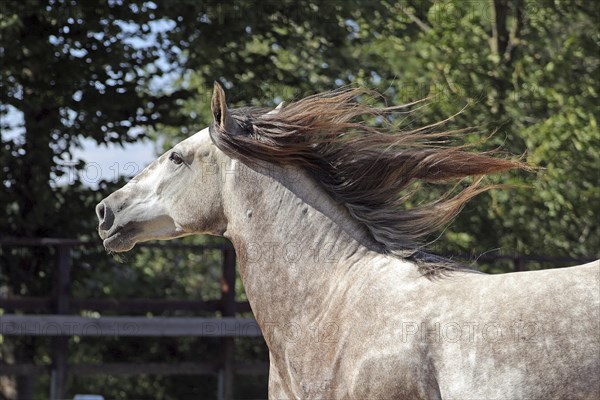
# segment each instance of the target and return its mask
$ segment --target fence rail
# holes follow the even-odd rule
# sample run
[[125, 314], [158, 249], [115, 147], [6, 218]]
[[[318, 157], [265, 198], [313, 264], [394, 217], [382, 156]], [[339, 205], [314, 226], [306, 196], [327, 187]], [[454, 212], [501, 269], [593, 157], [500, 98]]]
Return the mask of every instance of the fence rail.
[[[209, 312], [216, 312], [221, 310], [221, 300], [209, 300], [205, 301], [191, 300], [147, 299], [142, 298], [134, 299], [101, 298], [93, 299], [89, 299], [71, 298], [69, 308], [71, 312], [76, 313], [84, 311], [95, 311], [99, 312], [114, 311], [118, 311], [124, 313], [138, 313], [143, 312], [158, 313], [172, 311]], [[12, 297], [0, 297], [0, 308], [23, 311], [24, 312], [49, 313], [53, 313], [53, 299], [50, 297], [28, 297], [24, 296]], [[236, 301], [235, 306], [236, 312], [241, 313], [251, 312], [251, 309], [247, 301]]]
[[[180, 362], [176, 363], [112, 363], [90, 364], [67, 364], [66, 367], [69, 375], [106, 375], [108, 370], [112, 375], [138, 375], [142, 374], [165, 375], [205, 375], [218, 376], [221, 369], [221, 363], [216, 363], [204, 362], [200, 363], [192, 362]], [[50, 374], [54, 368], [52, 364], [0, 364], [0, 375], [27, 375], [36, 376]], [[252, 375], [264, 375], [268, 373], [269, 366], [269, 362], [234, 363], [233, 369], [235, 374], [251, 376]]]
[[194, 337], [262, 337], [261, 329], [253, 318], [237, 318], [233, 317], [213, 318], [189, 317], [155, 317], [151, 318], [138, 316], [117, 316], [93, 318], [88, 317], [65, 315], [9, 315], [0, 316], [0, 334], [7, 336], [95, 336], [136, 337], [146, 336], [159, 337], [179, 337], [183, 336]]

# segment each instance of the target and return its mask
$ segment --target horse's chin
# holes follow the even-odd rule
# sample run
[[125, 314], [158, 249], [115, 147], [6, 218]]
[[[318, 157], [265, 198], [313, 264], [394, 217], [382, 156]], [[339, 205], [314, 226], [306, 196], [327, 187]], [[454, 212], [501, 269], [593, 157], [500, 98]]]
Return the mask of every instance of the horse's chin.
[[132, 249], [135, 245], [136, 241], [131, 233], [116, 232], [116, 233], [109, 237], [103, 240], [103, 245], [106, 251], [113, 253], [119, 253], [126, 252]]
[[182, 229], [178, 229], [170, 224], [166, 225], [161, 225], [154, 223], [154, 226], [143, 225], [140, 223], [127, 223], [124, 227], [120, 227], [115, 230], [108, 232], [99, 230], [100, 237], [103, 239], [103, 245], [106, 251], [113, 253], [121, 253], [129, 251], [138, 243], [153, 240], [169, 240], [190, 234]]

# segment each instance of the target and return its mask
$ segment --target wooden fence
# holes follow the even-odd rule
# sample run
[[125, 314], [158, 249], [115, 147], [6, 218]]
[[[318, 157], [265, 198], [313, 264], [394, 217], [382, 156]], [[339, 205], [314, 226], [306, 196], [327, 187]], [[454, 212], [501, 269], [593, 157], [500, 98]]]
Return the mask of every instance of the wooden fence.
[[[0, 335], [11, 336], [52, 336], [52, 362], [48, 365], [0, 363], [0, 375], [23, 375], [34, 376], [47, 373], [51, 376], [50, 399], [63, 399], [66, 391], [67, 375], [114, 374], [213, 375], [218, 377], [218, 391], [220, 399], [233, 399], [234, 375], [268, 374], [268, 363], [236, 363], [234, 359], [234, 337], [255, 337], [263, 335], [253, 318], [237, 318], [235, 314], [251, 312], [248, 302], [236, 301], [235, 294], [236, 273], [236, 255], [231, 245], [187, 245], [178, 243], [140, 244], [141, 247], [192, 249], [196, 251], [219, 250], [222, 254], [222, 272], [220, 284], [221, 292], [220, 299], [206, 301], [188, 300], [126, 299], [107, 298], [103, 299], [90, 299], [72, 298], [70, 294], [71, 270], [73, 262], [72, 251], [75, 246], [98, 246], [98, 244], [68, 239], [46, 239], [0, 238], [0, 247], [54, 247], [56, 251], [56, 270], [54, 274], [53, 293], [48, 297], [0, 297], [0, 308], [5, 313], [0, 316]], [[220, 356], [217, 362], [191, 363], [147, 363], [143, 364], [121, 363], [86, 364], [71, 365], [67, 363], [68, 353], [68, 341], [70, 336], [104, 336], [112, 337], [135, 336], [155, 336], [220, 337]], [[181, 317], [102, 316], [98, 318], [83, 317], [76, 314], [83, 310], [100, 312], [115, 311], [126, 313], [147, 312], [158, 314], [169, 311], [209, 312], [220, 313], [222, 318]]]
[[[236, 314], [250, 311], [249, 303], [236, 301], [235, 294], [236, 272], [236, 258], [234, 250], [230, 245], [188, 245], [176, 243], [146, 244], [138, 245], [148, 247], [192, 249], [196, 251], [219, 250], [223, 255], [220, 299], [207, 301], [140, 299], [83, 299], [70, 297], [70, 279], [72, 263], [72, 249], [76, 246], [95, 246], [99, 244], [67, 239], [32, 239], [0, 238], [0, 247], [28, 247], [51, 246], [56, 249], [56, 271], [53, 284], [54, 291], [50, 297], [0, 297], [0, 308], [5, 312], [0, 317], [0, 334], [8, 336], [52, 336], [52, 363], [47, 365], [25, 364], [0, 364], [0, 375], [30, 375], [51, 374], [50, 398], [55, 399], [64, 398], [67, 375], [113, 374], [173, 374], [214, 375], [218, 377], [218, 391], [220, 399], [232, 399], [235, 374], [268, 374], [268, 363], [236, 363], [234, 359], [234, 337], [261, 337], [261, 332], [254, 319], [236, 317]], [[221, 337], [219, 362], [169, 364], [163, 363], [130, 364], [126, 363], [84, 364], [71, 365], [67, 364], [69, 336], [110, 336], [114, 337], [131, 336], [174, 336]], [[478, 258], [482, 262], [508, 260], [515, 271], [527, 270], [529, 262], [542, 262], [558, 265], [573, 264], [593, 261], [588, 259], [488, 255]], [[181, 317], [102, 316], [98, 318], [83, 317], [76, 314], [84, 310], [92, 310], [100, 312], [117, 311], [121, 313], [152, 312], [157, 314], [168, 311], [220, 312], [222, 318]]]

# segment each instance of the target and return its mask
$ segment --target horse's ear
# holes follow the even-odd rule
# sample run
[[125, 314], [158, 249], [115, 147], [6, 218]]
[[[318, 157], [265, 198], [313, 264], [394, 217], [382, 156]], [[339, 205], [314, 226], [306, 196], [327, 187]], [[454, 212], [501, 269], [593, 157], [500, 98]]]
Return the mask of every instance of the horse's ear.
[[211, 109], [215, 124], [220, 128], [226, 131], [228, 130], [227, 128], [234, 126], [234, 122], [227, 107], [225, 93], [223, 89], [220, 84], [215, 81], [214, 84], [213, 93], [211, 103]]
[[280, 102], [278, 106], [272, 110], [266, 113], [265, 115], [275, 115], [279, 113], [283, 108], [284, 106], [284, 102]]

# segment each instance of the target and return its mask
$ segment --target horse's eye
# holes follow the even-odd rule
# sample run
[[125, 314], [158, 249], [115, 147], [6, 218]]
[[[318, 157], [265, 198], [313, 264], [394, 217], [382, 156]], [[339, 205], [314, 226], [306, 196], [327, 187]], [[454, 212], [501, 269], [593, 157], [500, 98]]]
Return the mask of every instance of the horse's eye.
[[169, 160], [173, 162], [174, 164], [178, 165], [184, 162], [182, 158], [179, 154], [175, 152], [171, 152], [169, 158]]

